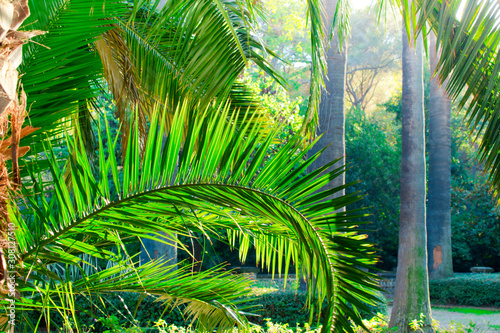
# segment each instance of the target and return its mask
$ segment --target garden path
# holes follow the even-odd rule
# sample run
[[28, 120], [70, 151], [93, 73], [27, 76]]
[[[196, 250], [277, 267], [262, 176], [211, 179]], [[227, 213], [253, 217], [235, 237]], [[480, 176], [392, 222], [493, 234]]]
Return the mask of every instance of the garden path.
[[[461, 325], [472, 328], [471, 332], [486, 332], [484, 333], [500, 332], [500, 309], [494, 309], [462, 307], [432, 307], [432, 318], [439, 322], [440, 327], [443, 328], [449, 327], [454, 323], [455, 327]], [[393, 306], [389, 306], [388, 313], [390, 314]], [[470, 324], [472, 321], [472, 327]]]

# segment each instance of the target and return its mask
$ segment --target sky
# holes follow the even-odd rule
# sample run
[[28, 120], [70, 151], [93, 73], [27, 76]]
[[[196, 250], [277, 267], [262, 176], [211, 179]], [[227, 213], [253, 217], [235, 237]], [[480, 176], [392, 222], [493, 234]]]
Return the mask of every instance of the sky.
[[[376, 2], [376, 0], [351, 0], [350, 3], [351, 7], [354, 9], [363, 9], [371, 5], [371, 4]], [[465, 1], [461, 0], [462, 1], [461, 6], [461, 8], [458, 13], [458, 17], [460, 18], [463, 12], [465, 5]]]
[[352, 0], [350, 3], [351, 7], [354, 9], [361, 9], [365, 8], [370, 5], [374, 1], [372, 0]]

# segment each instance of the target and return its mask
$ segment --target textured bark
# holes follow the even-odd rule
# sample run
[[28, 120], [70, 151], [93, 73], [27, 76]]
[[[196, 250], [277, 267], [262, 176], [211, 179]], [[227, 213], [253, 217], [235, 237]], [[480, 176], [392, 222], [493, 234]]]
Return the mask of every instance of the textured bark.
[[[429, 275], [431, 279], [449, 277], [453, 275], [451, 238], [451, 134], [450, 123], [451, 103], [445, 89], [446, 83], [442, 84], [439, 78], [436, 76], [431, 78], [430, 86], [429, 105], [429, 169], [428, 192], [427, 221], [428, 251], [428, 263]], [[431, 68], [431, 73], [435, 72], [438, 59], [436, 49], [436, 36], [432, 32], [429, 37], [430, 43], [429, 47]]]
[[[19, 259], [15, 252], [17, 246], [13, 233], [9, 211], [12, 200], [11, 196], [20, 183], [20, 176], [18, 162], [18, 158], [22, 156], [28, 151], [30, 147], [19, 147], [20, 139], [36, 130], [30, 127], [22, 128], [26, 114], [26, 96], [22, 88], [18, 92], [18, 75], [17, 68], [22, 60], [22, 45], [26, 43], [30, 37], [43, 33], [39, 31], [26, 32], [16, 31], [19, 27], [30, 14], [28, 6], [28, 0], [0, 0], [0, 133], [0, 292], [14, 303], [14, 298], [19, 298], [19, 294], [15, 287], [15, 281], [17, 277], [16, 268]], [[0, 326], [4, 332], [14, 332], [14, 327], [12, 323], [15, 319], [15, 302], [13, 307], [9, 305], [6, 312], [0, 318]], [[7, 170], [6, 163], [8, 159], [12, 159], [12, 170]], [[10, 131], [11, 137], [5, 137]], [[13, 181], [8, 177], [12, 173]]]
[[149, 262], [151, 260], [155, 260], [163, 257], [166, 265], [172, 265], [177, 264], [177, 247], [162, 242], [154, 241], [150, 239], [143, 239], [142, 241], [140, 259], [142, 264]]
[[389, 326], [398, 328], [397, 332], [411, 332], [409, 325], [413, 319], [420, 319], [420, 314], [425, 315], [423, 332], [432, 332], [428, 282], [427, 259], [425, 197], [426, 183], [425, 172], [424, 110], [423, 103], [423, 71], [422, 56], [423, 46], [422, 37], [418, 38], [416, 45], [413, 41], [410, 46], [405, 29], [403, 29], [403, 40], [402, 127], [401, 192], [400, 225], [398, 261], [395, 296]]
[[[174, 245], [167, 244], [160, 242], [155, 241], [148, 239], [143, 239], [141, 246], [140, 260], [142, 265], [143, 264], [148, 262], [152, 259], [156, 259], [165, 256], [166, 265], [173, 265], [178, 263], [177, 256], [177, 247]], [[159, 3], [158, 8], [162, 9], [165, 5], [167, 1], [165, 0], [160, 0]], [[166, 136], [163, 141], [163, 146], [166, 141]]]
[[[331, 42], [329, 50], [326, 57], [328, 74], [325, 80], [325, 86], [326, 90], [322, 92], [321, 100], [319, 108], [319, 124], [318, 133], [323, 135], [322, 136], [311, 151], [311, 155], [328, 146], [321, 156], [311, 166], [312, 171], [336, 159], [341, 158], [330, 170], [345, 165], [345, 99], [346, 81], [347, 47], [344, 43], [341, 53], [338, 46], [338, 39], [334, 37]], [[328, 26], [331, 26], [337, 3], [337, 0], [327, 0], [325, 4], [328, 16], [327, 18]], [[334, 188], [345, 184], [345, 176], [342, 174], [321, 189], [324, 190]], [[345, 191], [340, 191], [331, 196], [331, 198], [342, 196]]]

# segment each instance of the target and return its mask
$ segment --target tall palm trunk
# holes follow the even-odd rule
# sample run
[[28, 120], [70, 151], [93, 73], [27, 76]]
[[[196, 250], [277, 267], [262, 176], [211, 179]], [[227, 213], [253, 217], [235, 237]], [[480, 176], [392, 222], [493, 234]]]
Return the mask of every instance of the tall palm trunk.
[[404, 28], [403, 33], [402, 130], [401, 190], [400, 227], [398, 259], [398, 263], [394, 304], [389, 325], [393, 327], [398, 327], [398, 332], [408, 332], [412, 331], [409, 325], [412, 320], [420, 318], [420, 314], [425, 315], [423, 330], [427, 332], [432, 332], [428, 283], [425, 204], [426, 196], [424, 122], [423, 87], [423, 71], [422, 56], [423, 44], [422, 37], [417, 38], [416, 46], [413, 40], [410, 44]]
[[[322, 155], [312, 164], [311, 169], [314, 170], [336, 159], [341, 158], [330, 170], [337, 168], [345, 164], [345, 101], [346, 79], [347, 53], [347, 47], [345, 43], [340, 51], [338, 38], [333, 37], [326, 57], [327, 65], [327, 76], [325, 80], [325, 89], [322, 93], [319, 109], [319, 126], [318, 133], [323, 135], [312, 150], [310, 154], [315, 154], [320, 150], [328, 146]], [[326, 23], [331, 27], [338, 0], [327, 0], [325, 4], [327, 15]], [[334, 188], [345, 184], [345, 175], [337, 177], [323, 188], [322, 190]], [[345, 191], [341, 191], [334, 194], [331, 198], [343, 195]]]
[[[159, 258], [163, 257], [167, 265], [174, 265], [178, 263], [177, 256], [177, 247], [171, 244], [174, 243], [167, 240], [166, 243], [161, 242], [148, 239], [143, 239], [141, 243], [141, 247], [140, 260], [141, 264], [145, 264], [151, 260], [155, 260]], [[162, 9], [166, 4], [166, 0], [159, 0], [158, 8]], [[198, 253], [192, 253], [194, 257], [199, 257]], [[165, 136], [163, 144], [167, 141]], [[196, 250], [193, 247], [193, 252]]]
[[[451, 239], [451, 134], [450, 123], [451, 103], [444, 86], [436, 75], [431, 80], [430, 85], [429, 108], [429, 168], [427, 217], [428, 255], [429, 274], [431, 279], [449, 277], [453, 275]], [[438, 56], [436, 48], [436, 36], [432, 32], [429, 37], [430, 45], [429, 45], [431, 68], [431, 74], [436, 71]]]

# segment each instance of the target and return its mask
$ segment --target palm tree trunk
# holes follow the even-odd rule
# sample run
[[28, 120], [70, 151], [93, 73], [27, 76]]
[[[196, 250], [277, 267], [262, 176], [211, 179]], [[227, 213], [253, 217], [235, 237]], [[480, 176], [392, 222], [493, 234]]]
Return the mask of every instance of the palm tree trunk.
[[[19, 146], [19, 141], [22, 135], [21, 131], [26, 113], [26, 96], [21, 87], [21, 93], [18, 92], [18, 75], [17, 68], [22, 60], [22, 45], [30, 38], [41, 32], [17, 32], [19, 27], [30, 14], [27, 0], [10, 1], [0, 0], [0, 41], [1, 45], [0, 64], [0, 136], [4, 142], [10, 141], [10, 152], [3, 151], [0, 155], [0, 292], [6, 295], [9, 302], [5, 313], [0, 316], [0, 327], [5, 332], [14, 332], [16, 319], [15, 312], [15, 300], [20, 295], [15, 287], [17, 259], [16, 251], [17, 247], [14, 232], [9, 213], [9, 205], [11, 205], [11, 189], [15, 190], [20, 182], [20, 176], [18, 164], [18, 158], [22, 153]], [[11, 172], [6, 168], [6, 159], [12, 159], [12, 168]], [[10, 139], [4, 136], [10, 132]], [[12, 172], [13, 181], [8, 177]]]
[[431, 317], [428, 283], [425, 204], [426, 200], [426, 177], [424, 126], [423, 84], [423, 68], [422, 59], [423, 43], [421, 35], [417, 40], [416, 47], [414, 41], [409, 43], [405, 29], [403, 29], [403, 46], [402, 139], [401, 186], [400, 231], [399, 240], [398, 263], [394, 304], [389, 325], [391, 327], [398, 327], [398, 332], [411, 332], [409, 325], [413, 319], [420, 319], [420, 314], [425, 315], [424, 324], [422, 330], [426, 332], [432, 332]]
[[[146, 263], [152, 260], [155, 260], [161, 257], [165, 257], [164, 258], [166, 265], [175, 265], [178, 263], [177, 254], [177, 247], [170, 242], [164, 243], [148, 239], [143, 239], [141, 243], [140, 258], [141, 265]], [[166, 4], [167, 0], [160, 0], [158, 6], [159, 9], [163, 9]], [[166, 136], [163, 139], [163, 146], [166, 141]]]
[[[323, 135], [322, 136], [311, 151], [311, 155], [328, 146], [324, 153], [311, 165], [311, 171], [336, 159], [340, 158], [342, 159], [328, 170], [332, 170], [345, 164], [345, 102], [346, 80], [347, 52], [347, 47], [345, 43], [340, 51], [338, 38], [333, 37], [326, 57], [327, 65], [327, 76], [325, 80], [325, 89], [322, 93], [319, 109], [319, 126], [318, 133]], [[325, 4], [327, 15], [328, 27], [331, 27], [333, 18], [337, 4], [337, 0], [327, 0]], [[322, 190], [334, 188], [345, 184], [345, 177], [343, 174], [337, 177], [324, 187]], [[342, 196], [344, 192], [343, 190], [334, 194], [331, 198]]]
[[[450, 277], [453, 273], [452, 258], [451, 235], [451, 136], [450, 122], [451, 104], [445, 89], [446, 84], [442, 84], [436, 75], [431, 80], [430, 85], [429, 108], [429, 167], [427, 225], [429, 274], [431, 279]], [[438, 59], [436, 47], [436, 36], [432, 32], [429, 37], [430, 43], [429, 49], [430, 53], [431, 73], [435, 73]]]

